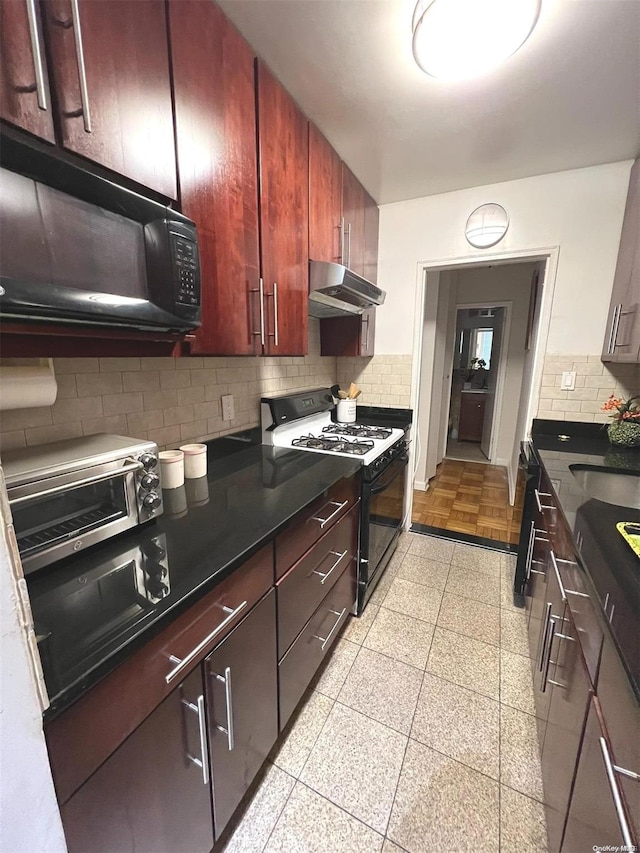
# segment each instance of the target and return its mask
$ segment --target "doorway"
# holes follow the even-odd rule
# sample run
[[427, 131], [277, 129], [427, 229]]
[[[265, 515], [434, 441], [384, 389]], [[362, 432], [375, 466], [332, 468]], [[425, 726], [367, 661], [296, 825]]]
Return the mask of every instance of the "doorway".
[[412, 529], [505, 548], [515, 547], [519, 525], [518, 453], [520, 440], [526, 437], [535, 393], [543, 299], [546, 260], [526, 258], [503, 262], [468, 264], [435, 270], [425, 269], [421, 324], [419, 332], [420, 359], [413, 369], [417, 402]]
[[492, 462], [495, 454], [496, 439], [504, 370], [501, 361], [507, 329], [509, 307], [507, 303], [499, 305], [457, 305], [454, 347], [450, 380], [450, 395], [445, 458], [480, 463]]

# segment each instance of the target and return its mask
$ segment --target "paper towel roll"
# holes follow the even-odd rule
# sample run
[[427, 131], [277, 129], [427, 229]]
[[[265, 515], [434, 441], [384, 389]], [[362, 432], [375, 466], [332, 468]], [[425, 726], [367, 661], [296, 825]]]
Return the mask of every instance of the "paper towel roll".
[[48, 362], [33, 366], [0, 366], [0, 410], [6, 410], [50, 406], [55, 402], [57, 395], [57, 384], [50, 359]]

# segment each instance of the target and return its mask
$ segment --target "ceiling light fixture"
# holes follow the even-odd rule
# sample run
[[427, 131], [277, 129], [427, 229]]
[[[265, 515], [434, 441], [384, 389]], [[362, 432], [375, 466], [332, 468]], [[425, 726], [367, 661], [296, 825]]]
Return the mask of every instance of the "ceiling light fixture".
[[476, 76], [496, 66], [513, 54], [523, 45], [536, 25], [540, 12], [541, 0], [417, 0], [412, 23], [414, 58], [421, 69], [431, 76], [447, 79], [462, 79]]

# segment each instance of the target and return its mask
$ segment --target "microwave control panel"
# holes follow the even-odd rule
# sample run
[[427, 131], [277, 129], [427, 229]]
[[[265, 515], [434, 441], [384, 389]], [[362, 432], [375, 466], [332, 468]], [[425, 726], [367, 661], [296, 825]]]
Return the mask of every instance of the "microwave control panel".
[[198, 251], [196, 243], [172, 232], [171, 240], [174, 268], [174, 275], [176, 302], [192, 306], [200, 306], [200, 273]]

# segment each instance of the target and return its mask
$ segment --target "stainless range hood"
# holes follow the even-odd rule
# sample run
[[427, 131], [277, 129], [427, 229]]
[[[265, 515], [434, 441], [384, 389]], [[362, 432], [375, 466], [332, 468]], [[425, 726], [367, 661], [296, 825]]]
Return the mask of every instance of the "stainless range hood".
[[339, 263], [310, 261], [309, 276], [310, 289], [309, 298], [309, 315], [320, 318], [360, 315], [368, 308], [383, 304], [387, 293]]

